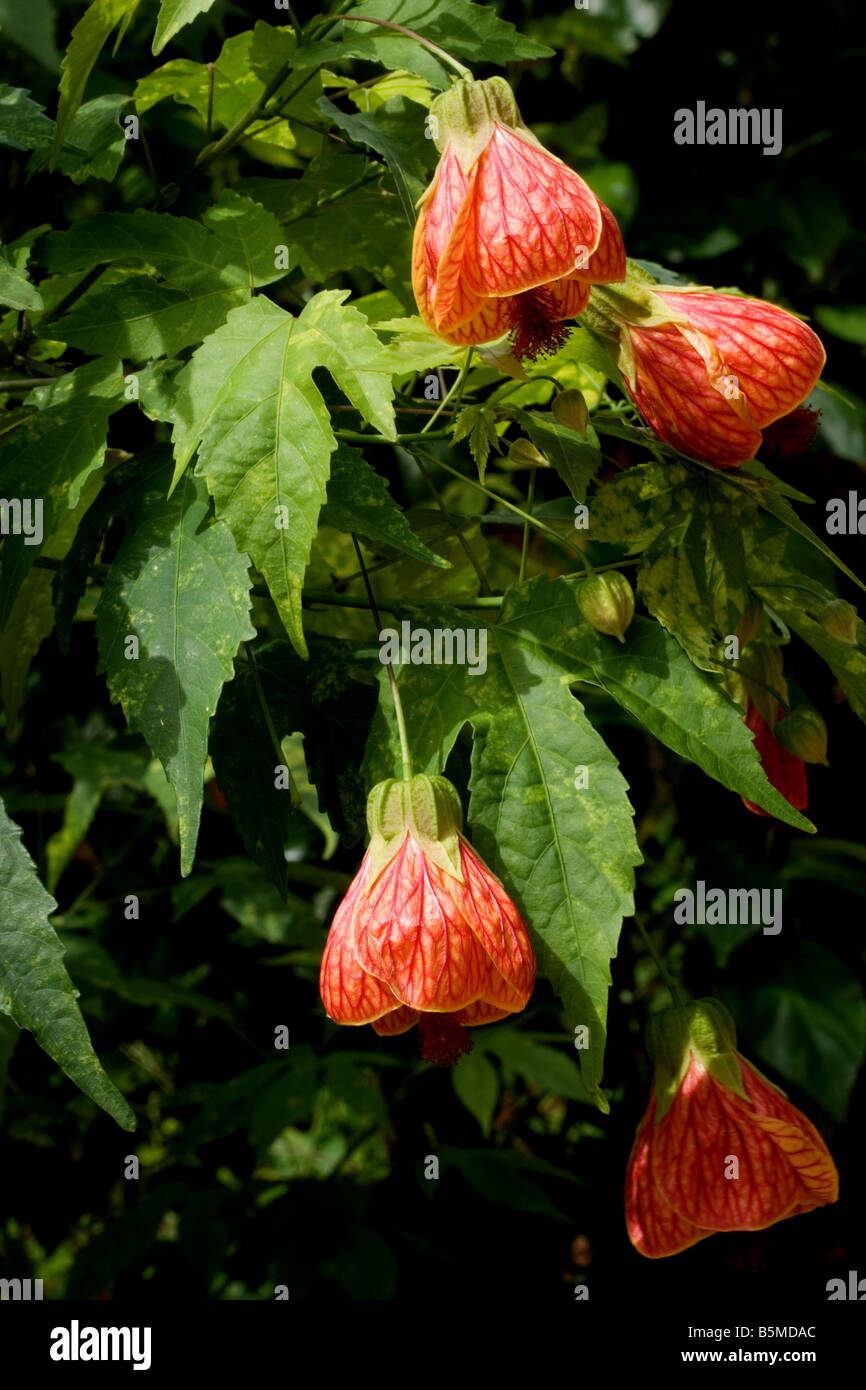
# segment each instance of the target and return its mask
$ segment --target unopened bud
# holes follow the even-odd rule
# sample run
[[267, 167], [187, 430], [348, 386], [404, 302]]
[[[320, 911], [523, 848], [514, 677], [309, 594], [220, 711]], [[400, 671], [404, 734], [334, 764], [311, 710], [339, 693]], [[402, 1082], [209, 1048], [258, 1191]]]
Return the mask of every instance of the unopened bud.
[[779, 720], [774, 731], [775, 739], [784, 749], [808, 763], [820, 763], [827, 766], [827, 731], [825, 722], [816, 710], [808, 708], [800, 708], [794, 710], [784, 718]]
[[549, 463], [545, 456], [539, 452], [531, 440], [525, 437], [520, 437], [511, 443], [505, 462], [512, 468], [543, 467], [550, 467]]
[[615, 571], [608, 573], [591, 575], [580, 583], [577, 593], [577, 603], [582, 614], [597, 631], [616, 637], [620, 642], [624, 642], [624, 634], [633, 618], [635, 603], [633, 590], [627, 578], [621, 573]]
[[589, 417], [589, 409], [581, 392], [576, 389], [568, 389], [558, 393], [552, 404], [552, 413], [558, 423], [579, 433], [585, 438]]
[[837, 599], [826, 604], [818, 616], [818, 621], [827, 633], [848, 645], [857, 646], [857, 620], [858, 616], [856, 608], [845, 600]]

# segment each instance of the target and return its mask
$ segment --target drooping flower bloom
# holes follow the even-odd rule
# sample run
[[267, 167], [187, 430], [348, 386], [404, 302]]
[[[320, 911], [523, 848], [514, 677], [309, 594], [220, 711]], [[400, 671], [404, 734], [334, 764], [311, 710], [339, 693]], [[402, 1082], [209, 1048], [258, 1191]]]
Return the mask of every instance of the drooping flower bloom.
[[526, 1007], [534, 983], [535, 959], [523, 920], [504, 889], [461, 834], [462, 816], [458, 793], [444, 777], [417, 776], [408, 781], [389, 780], [377, 785], [370, 794], [367, 811], [370, 843], [359, 870], [334, 918], [322, 961], [320, 983], [325, 1010], [336, 1023], [354, 1025], [371, 1023], [378, 1034], [395, 1035], [420, 1024], [423, 1056], [430, 1061], [453, 1062], [472, 1046], [464, 1028], [497, 1020]]
[[419, 312], [429, 328], [444, 340], [461, 346], [490, 342], [511, 331], [515, 356], [532, 358], [561, 346], [567, 335], [562, 322], [582, 312], [592, 283], [622, 280], [625, 274], [625, 254], [616, 219], [578, 175], [544, 147], [523, 124], [510, 87], [500, 76], [482, 81], [462, 80], [434, 101], [429, 118], [441, 157], [432, 181], [420, 200], [413, 246], [412, 281]]
[[766, 301], [699, 288], [683, 288], [657, 284], [638, 268], [629, 269], [627, 292], [593, 290], [594, 326], [612, 343], [630, 395], [658, 437], [686, 455], [721, 468], [732, 468], [751, 459], [762, 444], [762, 430], [794, 410], [811, 393], [825, 363], [825, 352], [816, 334], [795, 316]]
[[708, 999], [664, 1011], [650, 1019], [646, 1041], [656, 1070], [649, 1105], [638, 1130], [628, 1163], [625, 1188], [626, 1222], [630, 1240], [639, 1253], [654, 1259], [674, 1254], [717, 1232], [738, 1230], [753, 1231], [838, 1200], [838, 1176], [830, 1154], [814, 1126], [788, 1099], [737, 1051], [735, 1026], [726, 1009], [716, 1000]]
[[[771, 727], [755, 703], [750, 698], [745, 722], [754, 735], [754, 742], [760, 757], [762, 765], [769, 781], [789, 802], [797, 811], [805, 810], [808, 804], [808, 783], [806, 765], [803, 759], [787, 749], [777, 740]], [[762, 817], [771, 815], [755, 803], [743, 797], [744, 806]], [[781, 706], [777, 706], [776, 720], [777, 724], [786, 717]]]

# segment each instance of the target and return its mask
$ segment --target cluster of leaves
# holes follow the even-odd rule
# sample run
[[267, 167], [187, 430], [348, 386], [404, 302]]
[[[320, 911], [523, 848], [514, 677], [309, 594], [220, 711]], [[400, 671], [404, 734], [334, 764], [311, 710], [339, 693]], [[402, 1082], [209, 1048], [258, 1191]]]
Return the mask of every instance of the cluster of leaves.
[[[437, 1144], [436, 1152], [485, 1200], [563, 1221], [546, 1184], [575, 1182], [565, 1163], [594, 1130], [567, 1105], [610, 1107], [602, 1086], [612, 961], [635, 905], [635, 867], [648, 861], [641, 911], [651, 929], [668, 915], [673, 889], [695, 866], [665, 813], [636, 823], [627, 778], [640, 777], [645, 738], [671, 766], [719, 783], [725, 814], [747, 818], [740, 795], [798, 831], [814, 829], [768, 782], [726, 678], [725, 640], [761, 599], [756, 646], [788, 646], [793, 635], [827, 664], [853, 713], [866, 716], [866, 628], [854, 647], [824, 631], [820, 611], [857, 578], [795, 510], [812, 500], [757, 461], [729, 476], [663, 449], [626, 404], [613, 364], [584, 328], [538, 368], [515, 369], [501, 353], [464, 354], [429, 334], [417, 316], [408, 273], [413, 209], [437, 158], [424, 126], [430, 101], [453, 80], [441, 51], [530, 83], [562, 66], [568, 82], [590, 56], [621, 65], [663, 24], [665, 3], [612, 3], [535, 19], [524, 31], [472, 0], [374, 0], [324, 17], [254, 23], [224, 38], [220, 4], [195, 0], [94, 0], [76, 20], [62, 63], [55, 117], [21, 85], [0, 87], [0, 141], [13, 154], [13, 195], [0, 249], [0, 497], [42, 499], [42, 536], [6, 535], [0, 559], [0, 667], [10, 792], [0, 813], [0, 1013], [0, 1096], [20, 1028], [27, 1029], [83, 1092], [127, 1129], [137, 1122], [128, 1097], [149, 1076], [144, 1168], [175, 1171], [122, 1221], [86, 1233], [70, 1289], [92, 1293], [181, 1232], [210, 1294], [236, 1298], [280, 1283], [278, 1262], [232, 1276], [222, 1255], [237, 1221], [301, 1221], [291, 1180], [339, 1175], [367, 1188], [393, 1170], [394, 1110], [428, 1072], [393, 1047], [351, 1053], [328, 1025], [319, 1047], [309, 1041], [324, 931], [363, 837], [365, 792], [400, 766], [397, 732], [357, 560], [362, 555], [384, 615], [427, 628], [487, 627], [487, 669], [408, 664], [398, 673], [415, 767], [450, 774], [464, 797], [473, 842], [519, 903], [552, 990], [552, 1034], [503, 1025], [483, 1030], [453, 1076], [454, 1093], [486, 1140], [506, 1131], [514, 1108], [525, 1131], [520, 1147]], [[741, 1010], [771, 1065], [842, 1118], [866, 1047], [866, 999], [832, 950], [808, 946], [785, 978], [743, 995]], [[538, 122], [538, 136], [571, 160], [626, 225], [637, 207], [636, 174], [601, 154], [608, 112], [596, 102], [569, 123]], [[138, 956], [122, 934], [151, 894], [175, 927], [211, 920], [238, 927], [219, 970], [165, 944]], [[597, 567], [635, 566], [642, 607], [622, 646], [591, 629], [576, 605], [586, 557]], [[354, 1295], [353, 1264], [377, 1271], [382, 1298], [393, 1291], [395, 1262], [361, 1204], [309, 1265]], [[238, 1075], [231, 1051], [175, 1091], [170, 1074], [188, 1041], [183, 1012], [244, 1046], [257, 1016], [256, 1065]], [[856, 872], [857, 846], [797, 841], [773, 882]], [[40, 718], [50, 724], [54, 791], [39, 800], [27, 783], [32, 732]], [[58, 58], [49, 26], [19, 22], [0, 4], [0, 26], [50, 71]], [[276, 986], [232, 986], [232, 950], [264, 951], [257, 974], [293, 978], [288, 1012]], [[190, 1193], [183, 1172], [207, 1144], [228, 1146], [221, 1184]], [[584, 435], [559, 423], [549, 407], [555, 390], [581, 389], [592, 414]], [[544, 458], [531, 503], [507, 447], [525, 435]], [[123, 1007], [155, 1010], [148, 1042], [123, 1043]], [[94, 1054], [80, 1005], [114, 1046], [110, 1081]], [[821, 404], [850, 441], [857, 409], [825, 391]], [[294, 1018], [289, 1066], [269, 1053], [266, 1033]], [[115, 830], [95, 856], [91, 840], [123, 814], [139, 822], [132, 840]], [[66, 712], [70, 662], [90, 703]], [[43, 1268], [64, 1281], [71, 1256], [63, 1245]], [[190, 35], [190, 56], [147, 61]], [[749, 928], [714, 961], [755, 946]], [[847, 312], [842, 335], [859, 342], [860, 319]], [[40, 1122], [15, 1119], [15, 1135], [32, 1139]], [[643, 977], [637, 992], [663, 998], [657, 978]], [[574, 1026], [588, 1025], [588, 1048], [571, 1048]], [[39, 196], [51, 220], [28, 223]], [[704, 950], [699, 929], [679, 949]]]

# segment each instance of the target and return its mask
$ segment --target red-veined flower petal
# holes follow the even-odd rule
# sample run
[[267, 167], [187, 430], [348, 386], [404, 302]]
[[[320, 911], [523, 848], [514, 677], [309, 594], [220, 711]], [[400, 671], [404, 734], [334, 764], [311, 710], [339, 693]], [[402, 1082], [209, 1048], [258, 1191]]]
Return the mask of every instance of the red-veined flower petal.
[[399, 1002], [390, 990], [376, 978], [363, 970], [357, 961], [352, 938], [352, 922], [357, 903], [364, 890], [370, 856], [366, 855], [335, 916], [326, 944], [320, 971], [320, 990], [327, 1014], [337, 1023], [351, 1025], [366, 1024], [398, 1008]]
[[823, 346], [814, 332], [798, 318], [775, 305], [762, 300], [683, 288], [661, 287], [656, 295], [676, 311], [687, 314], [690, 324], [712, 340], [748, 401], [755, 424], [760, 429], [790, 412], [808, 396], [821, 374], [826, 358]]
[[710, 382], [703, 359], [673, 323], [653, 328], [640, 329], [632, 327], [629, 331], [634, 354], [635, 386], [628, 392], [658, 437], [686, 455], [725, 467], [733, 467], [753, 457], [761, 442], [761, 435], [757, 427], [747, 424]]
[[[768, 780], [789, 802], [798, 811], [806, 810], [808, 804], [808, 776], [805, 762], [778, 743], [769, 725], [754, 703], [750, 699], [745, 722], [754, 735], [754, 742]], [[759, 815], [766, 816], [771, 815], [755, 803], [743, 797], [743, 801], [747, 808]], [[781, 706], [778, 707], [777, 723], [785, 717]]]
[[627, 269], [625, 249], [619, 227], [612, 212], [599, 200], [598, 206], [602, 217], [602, 232], [598, 245], [589, 258], [586, 268], [576, 270], [575, 276], [589, 284], [622, 282], [626, 277]]
[[652, 1091], [649, 1105], [637, 1132], [627, 1167], [625, 1191], [626, 1226], [631, 1243], [643, 1255], [649, 1258], [661, 1258], [680, 1252], [712, 1234], [711, 1230], [694, 1226], [676, 1213], [653, 1182], [651, 1175], [651, 1149], [655, 1128], [655, 1099]]
[[[516, 132], [496, 124], [492, 137], [469, 174], [465, 199], [439, 264], [439, 274], [446, 283], [455, 273], [470, 292], [480, 297], [511, 295], [572, 274], [595, 251], [602, 233], [602, 217], [598, 200], [580, 176], [550, 154], [520, 138]], [[437, 316], [444, 306], [437, 305]]]

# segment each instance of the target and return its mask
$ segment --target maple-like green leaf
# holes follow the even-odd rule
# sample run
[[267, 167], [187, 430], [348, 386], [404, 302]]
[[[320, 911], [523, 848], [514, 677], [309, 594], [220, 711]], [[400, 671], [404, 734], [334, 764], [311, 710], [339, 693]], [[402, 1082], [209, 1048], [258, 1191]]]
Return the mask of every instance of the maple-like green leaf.
[[516, 1074], [530, 1082], [566, 1099], [592, 1102], [583, 1083], [576, 1059], [578, 1050], [572, 1040], [568, 1053], [540, 1044], [517, 1029], [505, 1024], [483, 1030], [478, 1037], [478, 1045], [486, 1051], [498, 1057], [508, 1078]]
[[[486, 5], [473, 3], [469, 0], [358, 0], [352, 8], [360, 13], [412, 29], [437, 43], [448, 52], [453, 52], [479, 62], [503, 65], [521, 60], [533, 61], [554, 56], [551, 49], [525, 36], [511, 23], [503, 19]], [[345, 25], [347, 33], [358, 32], [350, 25]], [[351, 19], [351, 10], [346, 18]]]
[[111, 698], [121, 703], [128, 726], [143, 735], [163, 766], [176, 795], [180, 825], [181, 873], [187, 875], [192, 866], [199, 825], [209, 723], [224, 683], [232, 678], [234, 657], [240, 642], [255, 635], [249, 616], [248, 560], [239, 553], [225, 521], [208, 524], [209, 501], [204, 483], [187, 475], [170, 499], [166, 499], [169, 475], [164, 451], [156, 449], [136, 491], [136, 505], [128, 511], [127, 530], [103, 590], [96, 617], [101, 669], [106, 671]]
[[689, 476], [683, 466], [653, 463], [636, 465], [616, 475], [593, 496], [590, 507], [590, 535], [592, 539], [625, 546], [631, 554], [646, 550], [662, 531], [687, 523], [693, 504]]
[[93, 1049], [76, 1000], [76, 994], [63, 963], [63, 947], [48, 919], [57, 906], [39, 880], [33, 861], [22, 843], [20, 828], [10, 819], [0, 801], [0, 1012], [8, 1015], [19, 1028], [30, 1030], [41, 1047], [79, 1088], [127, 1130], [135, 1129], [135, 1117], [130, 1107], [102, 1069]]
[[262, 297], [231, 312], [224, 326], [209, 337], [177, 378], [176, 419], [173, 438], [178, 479], [198, 449], [197, 473], [206, 479], [220, 517], [229, 523], [236, 540], [264, 576], [290, 636], [300, 653], [306, 654], [301, 617], [301, 589], [336, 444], [327, 407], [313, 380], [313, 371], [323, 366], [362, 416], [388, 438], [395, 439], [391, 379], [378, 365], [379, 342], [361, 314], [345, 303], [348, 290], [319, 292], [296, 318]]
[[[371, 319], [378, 334], [383, 335], [383, 359], [395, 377], [414, 375], [421, 372], [429, 373], [435, 368], [446, 365], [456, 365], [462, 361], [465, 350], [446, 343], [427, 328], [418, 315], [393, 318]], [[436, 379], [424, 381], [426, 399], [426, 392]], [[360, 300], [357, 306], [366, 314], [364, 303]], [[438, 392], [438, 380], [435, 387]]]
[[56, 165], [74, 117], [81, 103], [89, 76], [108, 37], [118, 24], [128, 24], [141, 0], [93, 0], [73, 30], [70, 42], [62, 61], [62, 72], [51, 167]]

